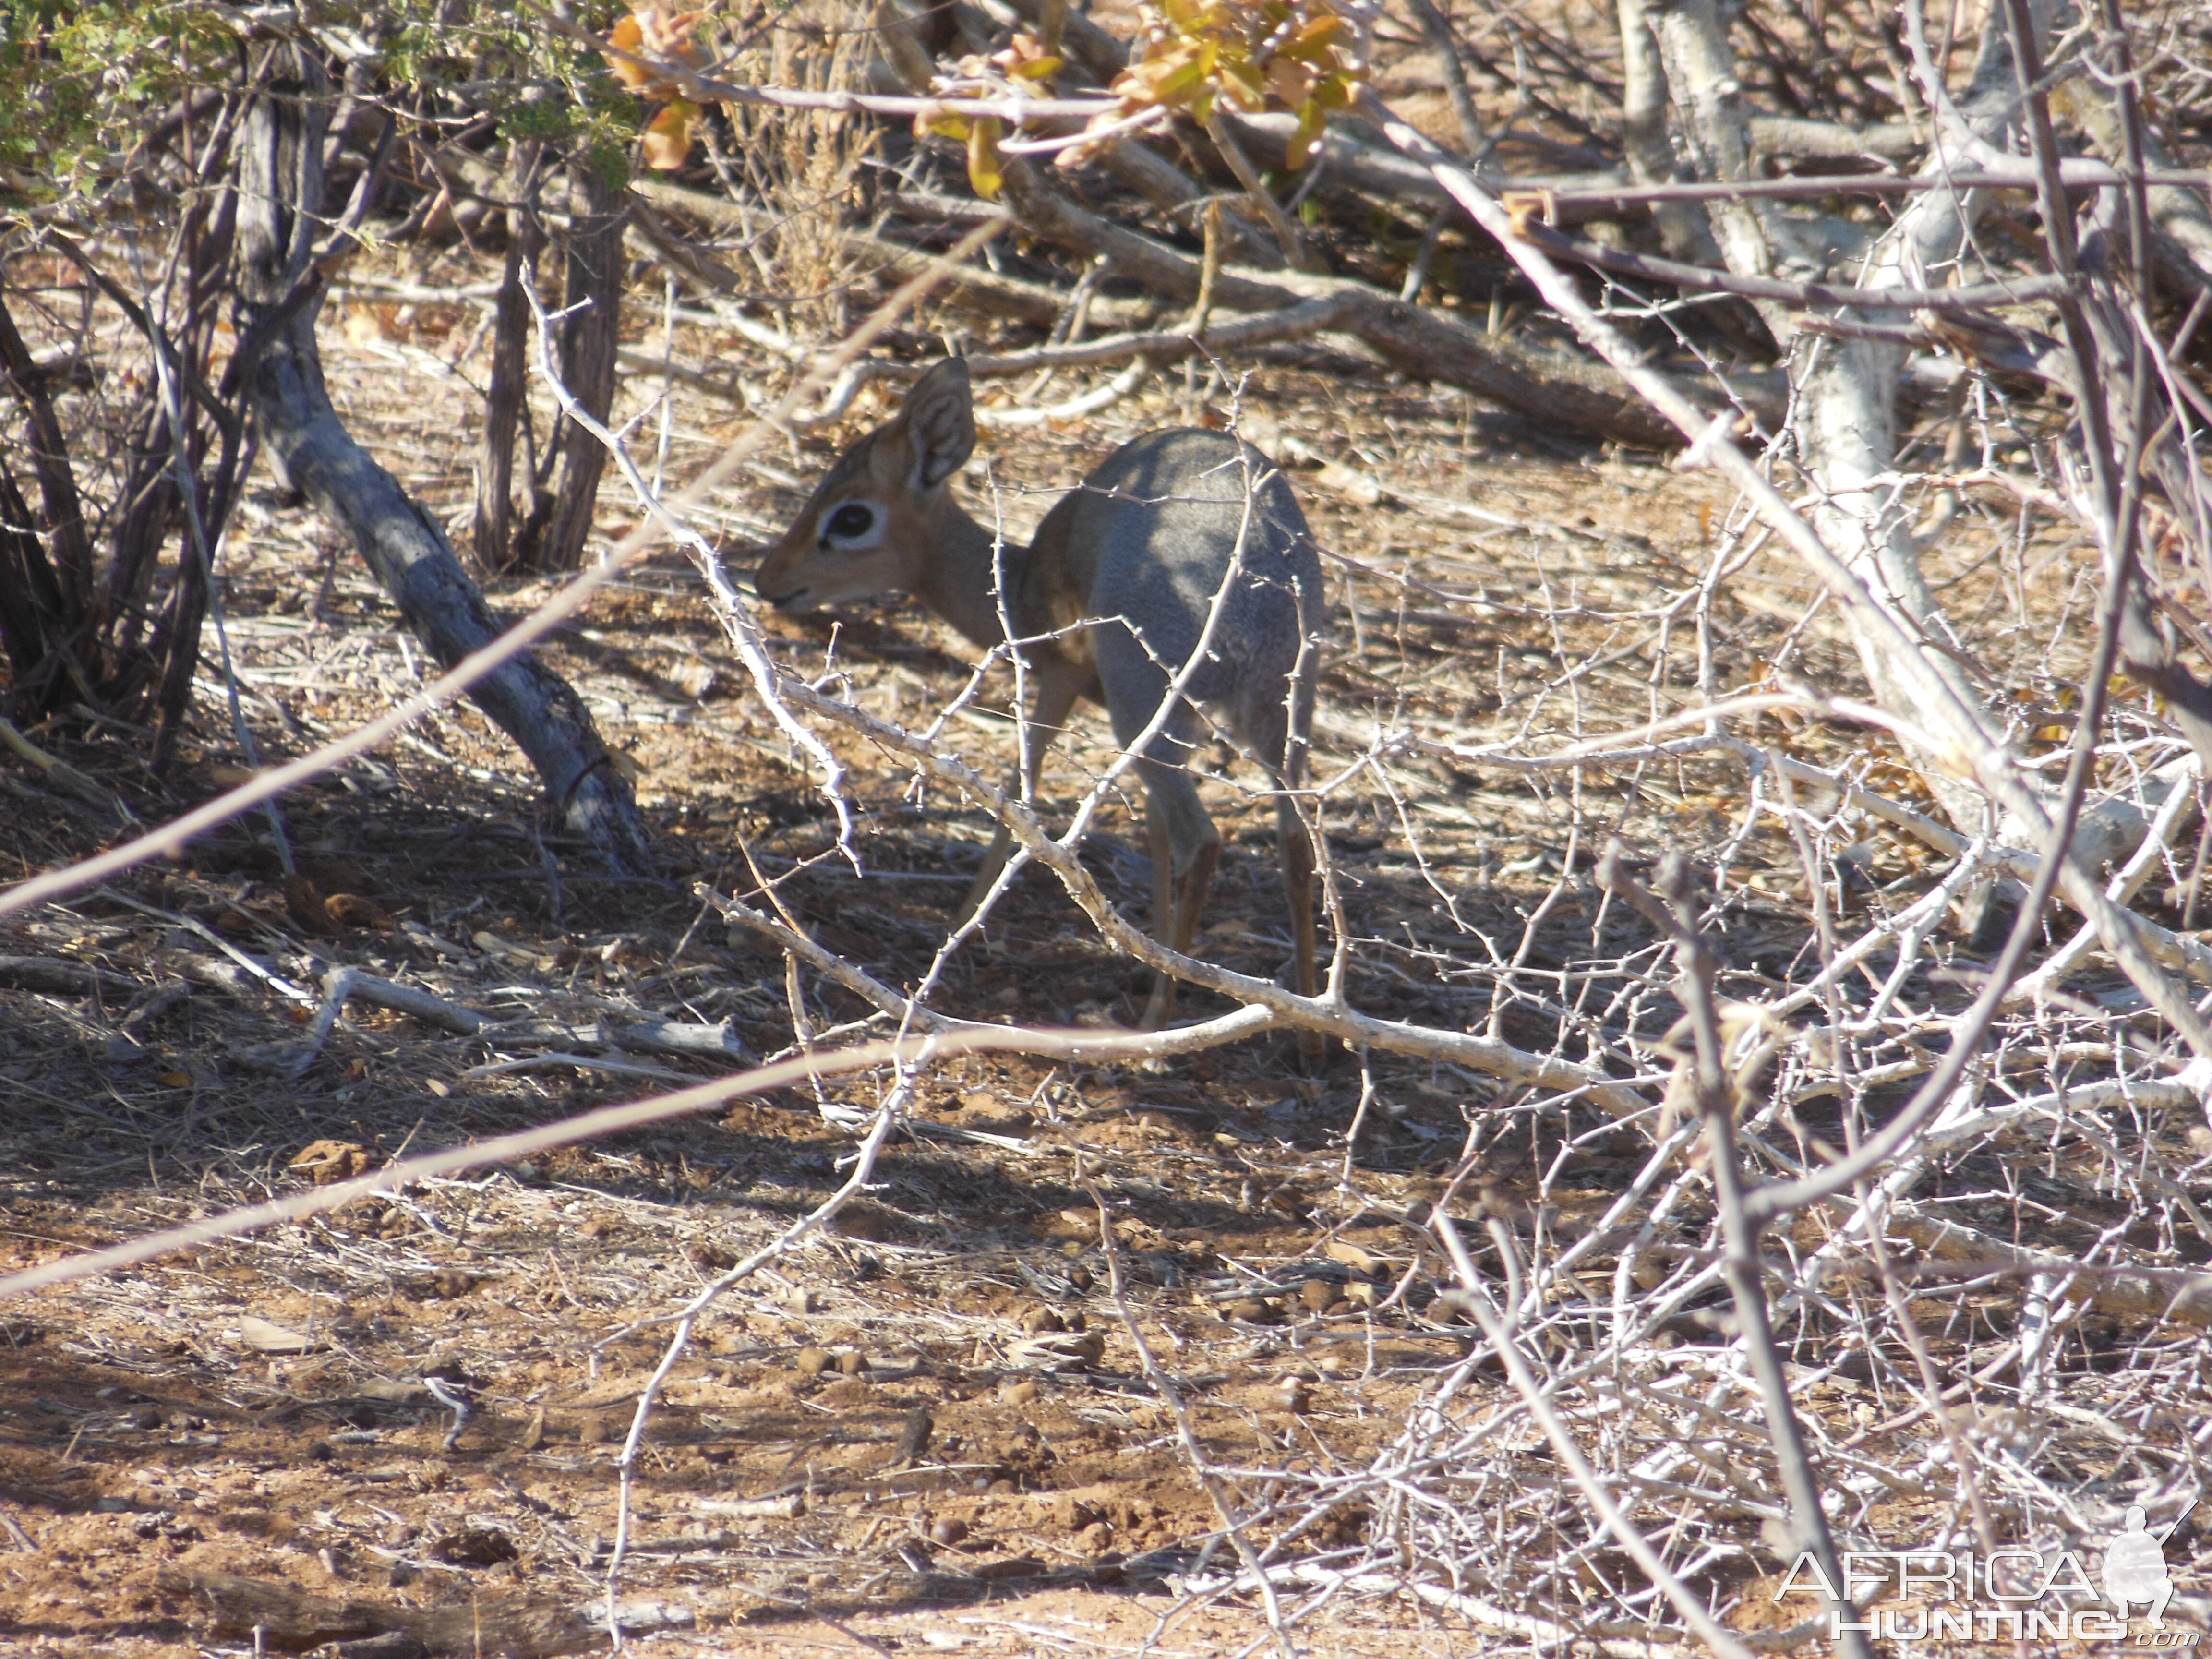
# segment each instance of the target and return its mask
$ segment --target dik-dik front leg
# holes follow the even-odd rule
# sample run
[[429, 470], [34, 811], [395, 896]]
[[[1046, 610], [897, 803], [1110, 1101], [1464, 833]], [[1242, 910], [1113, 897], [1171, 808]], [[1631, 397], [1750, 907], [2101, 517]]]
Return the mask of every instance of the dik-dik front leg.
[[[1084, 689], [1084, 678], [1066, 672], [1039, 665], [1030, 672], [1034, 684], [1034, 708], [1021, 729], [1018, 787], [1022, 799], [1033, 802], [1043, 757], [1064, 726]], [[974, 915], [997, 882], [1012, 853], [1013, 837], [1011, 829], [1001, 823], [960, 911], [963, 921]]]

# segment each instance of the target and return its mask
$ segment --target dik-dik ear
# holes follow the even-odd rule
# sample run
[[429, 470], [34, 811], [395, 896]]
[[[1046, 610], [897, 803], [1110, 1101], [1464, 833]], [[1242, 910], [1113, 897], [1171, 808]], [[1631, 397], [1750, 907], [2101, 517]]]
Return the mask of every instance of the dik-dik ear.
[[964, 358], [950, 357], [936, 365], [914, 385], [901, 414], [906, 428], [909, 486], [918, 491], [936, 489], [967, 461], [975, 448], [975, 436], [969, 374]]

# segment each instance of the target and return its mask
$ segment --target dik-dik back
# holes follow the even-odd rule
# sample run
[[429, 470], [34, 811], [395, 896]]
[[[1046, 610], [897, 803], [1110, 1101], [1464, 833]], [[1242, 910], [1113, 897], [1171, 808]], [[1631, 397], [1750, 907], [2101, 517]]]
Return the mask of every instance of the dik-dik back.
[[1125, 672], [1146, 681], [1179, 674], [1206, 636], [1207, 650], [1184, 682], [1186, 695], [1202, 703], [1269, 697], [1285, 708], [1305, 636], [1319, 619], [1319, 563], [1303, 514], [1282, 475], [1256, 450], [1218, 432], [1178, 428], [1146, 434], [1114, 453], [1047, 515], [1030, 550], [1019, 620], [1032, 635], [1066, 628], [1085, 618], [1121, 620], [1124, 629], [1093, 628], [1088, 642], [1109, 680], [1121, 655], [1131, 656]]

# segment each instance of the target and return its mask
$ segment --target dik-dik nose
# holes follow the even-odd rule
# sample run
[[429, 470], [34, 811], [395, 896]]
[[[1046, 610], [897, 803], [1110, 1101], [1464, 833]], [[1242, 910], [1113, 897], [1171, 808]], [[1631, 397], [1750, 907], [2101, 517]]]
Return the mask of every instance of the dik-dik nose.
[[813, 584], [796, 569], [806, 550], [803, 544], [795, 548], [789, 538], [769, 548], [757, 566], [750, 582], [754, 594], [779, 612], [791, 614], [811, 609]]

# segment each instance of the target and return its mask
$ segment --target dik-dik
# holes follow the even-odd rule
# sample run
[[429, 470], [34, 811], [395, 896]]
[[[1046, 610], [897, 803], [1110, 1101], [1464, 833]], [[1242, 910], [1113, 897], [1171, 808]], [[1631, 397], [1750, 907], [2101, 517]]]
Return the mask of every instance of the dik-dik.
[[[1276, 787], [1278, 847], [1295, 946], [1295, 988], [1310, 996], [1316, 988], [1313, 850], [1289, 793], [1302, 784], [1313, 713], [1314, 638], [1323, 612], [1319, 559], [1300, 507], [1281, 474], [1252, 447], [1215, 431], [1171, 428], [1144, 435], [1119, 448], [1047, 514], [1029, 547], [1002, 544], [958, 506], [946, 483], [973, 453], [975, 432], [967, 363], [951, 357], [915, 383], [898, 414], [842, 454], [756, 574], [756, 590], [778, 609], [791, 613], [898, 589], [912, 594], [980, 648], [1018, 642], [1036, 695], [1021, 743], [1021, 785], [1032, 791], [1042, 757], [1079, 698], [1103, 704], [1125, 750], [1144, 739], [1178, 681], [1182, 694], [1135, 758], [1147, 792], [1146, 826], [1154, 871], [1153, 935], [1179, 952], [1189, 951], [1219, 855], [1221, 839], [1185, 766], [1202, 732], [1201, 705], [1264, 767]], [[971, 910], [998, 878], [1012, 847], [1002, 826], [968, 900]], [[1144, 1022], [1155, 1028], [1170, 1013], [1174, 982], [1163, 975], [1155, 983]]]

